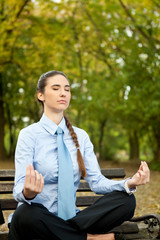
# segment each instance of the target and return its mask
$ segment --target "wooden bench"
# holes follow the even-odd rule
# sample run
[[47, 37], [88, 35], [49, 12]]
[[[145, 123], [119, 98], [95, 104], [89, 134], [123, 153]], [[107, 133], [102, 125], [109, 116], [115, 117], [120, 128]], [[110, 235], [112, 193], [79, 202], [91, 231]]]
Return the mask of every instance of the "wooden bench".
[[[142, 240], [151, 239], [160, 239], [160, 216], [156, 214], [149, 214], [144, 216], [133, 218], [128, 222], [123, 223], [123, 224], [116, 229], [117, 230], [125, 234], [127, 240], [128, 239], [144, 239]], [[15, 210], [17, 205], [17, 202], [13, 199], [12, 194], [13, 187], [14, 183], [14, 176], [15, 172], [12, 168], [12, 170], [0, 170], [0, 202], [3, 213], [8, 210]], [[87, 182], [86, 181], [82, 179], [80, 183], [79, 188], [77, 194], [77, 206], [80, 207], [86, 207], [94, 203], [100, 196], [95, 195], [97, 194], [92, 193]], [[102, 174], [106, 177], [110, 179], [121, 179], [125, 177], [125, 172], [123, 168], [115, 168], [111, 169], [104, 169], [102, 170]], [[7, 240], [8, 238], [8, 231], [7, 231], [2, 232], [1, 230], [0, 235], [0, 240]], [[3, 194], [3, 199], [2, 197]]]

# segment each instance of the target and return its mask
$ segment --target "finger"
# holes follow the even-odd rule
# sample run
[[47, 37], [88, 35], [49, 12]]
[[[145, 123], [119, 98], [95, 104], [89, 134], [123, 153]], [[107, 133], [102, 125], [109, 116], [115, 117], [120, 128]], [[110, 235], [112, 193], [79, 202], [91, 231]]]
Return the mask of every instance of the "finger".
[[140, 165], [139, 170], [143, 170], [143, 163], [142, 160]]
[[31, 179], [32, 181], [31, 177], [32, 177], [33, 166], [34, 165], [30, 164], [27, 166], [26, 173], [25, 182], [24, 184], [23, 193], [26, 198], [33, 198], [34, 196], [35, 195], [33, 190], [32, 189], [33, 187], [31, 185]]
[[41, 179], [40, 183], [39, 192], [42, 192], [44, 185], [44, 179], [42, 175], [40, 174]]
[[140, 170], [142, 171], [147, 175], [145, 176], [149, 178], [150, 176], [150, 171], [146, 162], [141, 162], [141, 165], [139, 169]]
[[31, 189], [35, 189], [35, 182], [36, 178], [35, 171], [33, 167], [33, 165], [31, 166], [30, 177], [30, 187]]
[[25, 183], [25, 184], [29, 185], [30, 183], [30, 177], [31, 167], [32, 169], [31, 164], [29, 164], [26, 169]]
[[36, 193], [39, 193], [39, 191], [41, 183], [41, 177], [39, 173], [35, 170], [35, 189]]
[[134, 184], [138, 184], [141, 178], [140, 174], [137, 170], [137, 172], [132, 178], [132, 180], [136, 183]]
[[150, 181], [150, 170], [147, 163], [145, 161], [144, 163], [144, 171], [146, 179], [146, 183]]
[[142, 170], [138, 170], [138, 172], [141, 178], [143, 178], [145, 175], [144, 171]]
[[149, 170], [148, 164], [144, 161], [143, 160], [142, 165], [143, 167]]
[[148, 181], [149, 183], [149, 179], [147, 174], [143, 171], [139, 170], [140, 178], [140, 184], [146, 184]]
[[150, 170], [147, 163], [145, 161], [144, 163], [144, 167], [145, 171], [149, 172], [150, 174]]
[[150, 170], [147, 163], [145, 162], [143, 162], [143, 170], [145, 174], [147, 179], [148, 179], [149, 182], [150, 179]]
[[137, 185], [140, 183], [141, 179], [141, 174], [139, 170], [136, 174], [136, 178], [135, 178]]
[[136, 177], [139, 178], [141, 178], [141, 170], [138, 170], [137, 174], [136, 172]]
[[146, 165], [147, 164], [143, 161], [141, 161], [140, 168], [140, 170], [143, 170]]

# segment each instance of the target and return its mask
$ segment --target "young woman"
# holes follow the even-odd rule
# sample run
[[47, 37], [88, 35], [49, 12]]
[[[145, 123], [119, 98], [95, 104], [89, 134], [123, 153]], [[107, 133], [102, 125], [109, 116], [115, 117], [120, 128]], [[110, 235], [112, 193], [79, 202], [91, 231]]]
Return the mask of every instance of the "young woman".
[[[93, 150], [93, 146], [86, 132], [83, 130], [72, 126], [66, 117], [64, 117], [64, 112], [68, 107], [70, 102], [71, 96], [69, 80], [63, 72], [51, 71], [40, 76], [37, 87], [37, 96], [39, 101], [43, 104], [44, 112], [40, 121], [25, 128], [20, 132], [17, 144], [15, 156], [15, 166], [16, 170], [15, 175], [14, 197], [18, 202], [18, 207], [14, 213], [10, 224], [9, 240], [40, 239], [48, 240], [52, 239], [59, 240], [89, 240], [93, 239], [104, 240], [112, 240], [116, 239], [116, 235], [112, 229], [125, 221], [130, 219], [134, 214], [135, 206], [135, 199], [133, 193], [138, 185], [146, 184], [149, 180], [150, 173], [146, 163], [142, 162], [139, 169], [135, 175], [131, 178], [120, 181], [116, 181], [107, 179], [102, 175]], [[95, 203], [84, 210], [80, 211], [75, 207], [76, 193], [80, 181], [81, 175], [87, 180], [92, 190], [96, 193], [104, 195]]]

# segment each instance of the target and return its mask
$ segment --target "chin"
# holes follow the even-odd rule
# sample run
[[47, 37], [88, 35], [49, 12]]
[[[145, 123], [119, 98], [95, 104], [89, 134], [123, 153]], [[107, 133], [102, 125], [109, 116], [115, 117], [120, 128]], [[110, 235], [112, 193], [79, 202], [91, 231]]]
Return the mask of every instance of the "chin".
[[52, 110], [57, 113], [65, 112], [64, 111], [68, 108], [60, 108]]

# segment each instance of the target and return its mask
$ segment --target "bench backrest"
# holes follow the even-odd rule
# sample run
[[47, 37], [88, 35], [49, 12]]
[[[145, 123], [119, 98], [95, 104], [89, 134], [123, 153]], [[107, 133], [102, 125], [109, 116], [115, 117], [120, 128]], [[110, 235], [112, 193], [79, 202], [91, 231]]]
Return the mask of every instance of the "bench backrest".
[[[14, 178], [15, 172], [13, 169], [5, 170], [7, 169], [3, 170], [0, 170], [0, 201], [2, 210], [13, 210], [16, 208], [17, 204], [17, 202], [13, 199], [12, 194], [14, 183]], [[123, 168], [114, 168], [112, 169], [102, 169], [101, 171], [104, 176], [110, 179], [119, 178], [121, 178], [120, 179], [125, 177], [125, 172]], [[100, 196], [93, 196], [86, 194], [82, 196], [78, 196], [82, 194], [78, 194], [76, 203], [78, 207], [83, 207], [88, 206], [94, 203]], [[83, 179], [82, 178], [77, 192], [79, 193], [82, 192], [91, 192], [90, 188], [87, 182]]]

